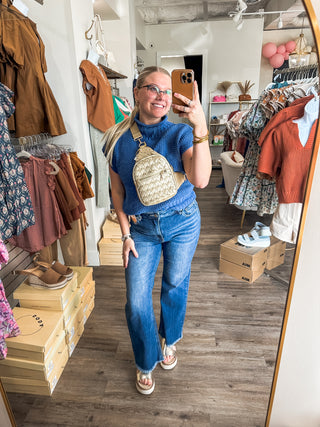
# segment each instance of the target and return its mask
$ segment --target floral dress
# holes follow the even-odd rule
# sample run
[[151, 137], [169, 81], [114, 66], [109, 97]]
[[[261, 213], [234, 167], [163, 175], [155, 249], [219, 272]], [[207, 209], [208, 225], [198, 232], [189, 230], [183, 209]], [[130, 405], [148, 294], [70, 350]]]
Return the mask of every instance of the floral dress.
[[[10, 337], [14, 337], [20, 334], [20, 329], [14, 318], [13, 313], [9, 304], [6, 297], [3, 284], [0, 279], [0, 359], [6, 358], [7, 354], [7, 347], [5, 339]], [[0, 239], [0, 270], [1, 268], [1, 263], [8, 263], [9, 256], [6, 247]]]
[[7, 123], [7, 118], [13, 114], [14, 110], [14, 106], [10, 99], [13, 95], [13, 92], [9, 90], [6, 86], [0, 83], [0, 238], [5, 241], [12, 236], [20, 234], [24, 229], [34, 224], [35, 220], [31, 199], [26, 183], [23, 171], [10, 140]]

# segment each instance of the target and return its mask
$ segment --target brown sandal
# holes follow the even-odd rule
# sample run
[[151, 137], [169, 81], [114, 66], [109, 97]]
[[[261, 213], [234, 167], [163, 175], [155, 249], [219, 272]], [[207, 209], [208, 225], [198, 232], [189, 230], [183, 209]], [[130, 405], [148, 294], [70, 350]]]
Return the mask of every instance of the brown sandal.
[[50, 268], [45, 271], [42, 270], [38, 267], [28, 269], [24, 270], [17, 270], [13, 271], [13, 274], [25, 275], [28, 277], [28, 281], [29, 285], [35, 287], [40, 288], [55, 289], [59, 289], [65, 286], [67, 282], [67, 279]]
[[71, 268], [64, 265], [57, 261], [55, 261], [51, 264], [47, 262], [39, 260], [38, 259], [36, 255], [33, 259], [33, 263], [40, 267], [44, 268], [45, 269], [51, 269], [53, 270], [60, 275], [65, 277], [68, 281], [69, 280], [73, 277], [74, 272]]

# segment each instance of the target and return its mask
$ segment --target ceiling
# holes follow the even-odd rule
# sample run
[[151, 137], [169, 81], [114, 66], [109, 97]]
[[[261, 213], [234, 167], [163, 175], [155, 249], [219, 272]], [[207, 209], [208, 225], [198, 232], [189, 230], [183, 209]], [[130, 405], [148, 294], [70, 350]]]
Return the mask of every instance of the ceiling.
[[[135, 0], [135, 5], [146, 25], [164, 24], [178, 22], [196, 22], [232, 19], [228, 14], [237, 11], [237, 0], [209, 0], [205, 1], [201, 0]], [[304, 6], [300, 0], [280, 0], [276, 2], [273, 0], [245, 0], [248, 6], [244, 13], [250, 13], [257, 12], [261, 9], [265, 11], [280, 11], [284, 10], [287, 12], [282, 14], [283, 28], [301, 28], [302, 24], [301, 12], [305, 16]], [[273, 14], [269, 13], [264, 15], [265, 29], [278, 29], [279, 14]], [[243, 15], [244, 19], [256, 18], [262, 15]], [[290, 6], [279, 8], [282, 3], [286, 3]], [[305, 18], [305, 26], [308, 24]], [[272, 3], [275, 3], [274, 7]]]
[[[228, 14], [237, 11], [237, 0], [134, 0], [135, 6], [146, 25], [152, 25], [172, 23], [201, 22], [219, 20], [232, 19]], [[302, 18], [306, 15], [301, 0], [245, 0], [248, 6], [244, 13], [252, 13], [262, 11], [268, 12], [273, 11], [287, 11], [282, 13], [283, 29], [294, 28], [300, 28], [309, 26], [308, 20]], [[117, 19], [114, 15], [114, 11], [110, 5], [113, 0], [94, 0], [94, 11], [101, 16], [102, 19]], [[264, 30], [278, 29], [279, 18], [279, 14], [268, 13], [264, 15]], [[244, 19], [256, 18], [262, 15], [258, 13], [251, 15], [243, 15]], [[282, 6], [287, 3], [286, 7]]]

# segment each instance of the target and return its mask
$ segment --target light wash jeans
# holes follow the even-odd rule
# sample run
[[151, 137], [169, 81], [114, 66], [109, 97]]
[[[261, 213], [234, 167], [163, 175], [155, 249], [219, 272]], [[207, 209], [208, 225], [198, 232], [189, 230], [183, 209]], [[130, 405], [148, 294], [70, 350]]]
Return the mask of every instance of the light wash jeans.
[[[172, 345], [182, 338], [183, 325], [185, 317], [192, 259], [198, 242], [200, 231], [200, 213], [196, 199], [190, 205], [181, 211], [173, 210], [148, 214], [136, 215], [137, 223], [131, 223], [131, 232], [139, 257], [135, 258], [130, 252], [128, 267], [125, 272], [127, 291], [127, 301], [125, 309], [127, 321], [137, 368], [145, 373], [152, 371], [158, 363], [164, 359], [161, 348], [159, 335], [166, 339], [166, 345]], [[161, 314], [158, 334], [152, 299], [152, 292], [154, 285], [154, 278], [160, 261], [161, 251], [163, 255], [163, 269], [161, 295]]]

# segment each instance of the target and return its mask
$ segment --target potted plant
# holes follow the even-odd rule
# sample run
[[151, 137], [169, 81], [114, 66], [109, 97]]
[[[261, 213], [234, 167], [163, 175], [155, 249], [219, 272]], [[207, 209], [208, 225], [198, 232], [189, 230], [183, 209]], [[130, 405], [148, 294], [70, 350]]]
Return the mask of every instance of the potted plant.
[[239, 95], [239, 101], [247, 101], [251, 100], [251, 96], [249, 93], [250, 89], [254, 86], [255, 83], [251, 83], [251, 81], [247, 79], [243, 85], [241, 82], [238, 82], [238, 85], [241, 92], [241, 95]]

